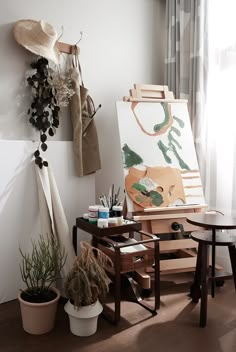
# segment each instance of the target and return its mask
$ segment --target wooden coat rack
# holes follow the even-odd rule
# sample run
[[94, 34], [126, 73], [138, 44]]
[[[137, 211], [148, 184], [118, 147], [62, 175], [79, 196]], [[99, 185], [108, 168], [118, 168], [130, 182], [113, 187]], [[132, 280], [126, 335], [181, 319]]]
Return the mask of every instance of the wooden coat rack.
[[[61, 53], [72, 54], [74, 53], [76, 45], [74, 45], [62, 42], [58, 42], [57, 44], [58, 48]], [[80, 51], [80, 50], [78, 46], [77, 45], [78, 55]]]

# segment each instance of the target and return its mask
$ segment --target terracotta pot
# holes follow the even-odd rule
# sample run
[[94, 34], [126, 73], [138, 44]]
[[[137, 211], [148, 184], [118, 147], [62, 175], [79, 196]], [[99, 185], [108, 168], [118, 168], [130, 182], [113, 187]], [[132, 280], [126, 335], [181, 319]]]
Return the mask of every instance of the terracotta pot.
[[58, 301], [60, 297], [60, 292], [55, 288], [50, 288], [57, 294], [56, 298], [51, 301], [44, 303], [33, 303], [25, 301], [21, 297], [21, 292], [19, 292], [18, 297], [20, 304], [22, 318], [23, 328], [27, 333], [38, 335], [46, 333], [50, 331], [54, 328]]
[[64, 309], [67, 313], [69, 317], [70, 325], [70, 329], [73, 334], [79, 336], [89, 336], [94, 334], [97, 330], [97, 322], [99, 314], [102, 312], [103, 308], [100, 302], [97, 300], [95, 303], [87, 306], [81, 307], [78, 309], [74, 308], [76, 307], [68, 301], [65, 305]]

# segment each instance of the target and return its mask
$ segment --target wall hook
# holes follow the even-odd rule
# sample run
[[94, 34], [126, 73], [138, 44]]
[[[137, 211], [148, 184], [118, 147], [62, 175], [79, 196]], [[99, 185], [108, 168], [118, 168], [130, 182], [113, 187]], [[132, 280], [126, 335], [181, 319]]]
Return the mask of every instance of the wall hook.
[[83, 35], [83, 31], [80, 31], [80, 37], [79, 39], [75, 44], [76, 47], [78, 44], [82, 39]]

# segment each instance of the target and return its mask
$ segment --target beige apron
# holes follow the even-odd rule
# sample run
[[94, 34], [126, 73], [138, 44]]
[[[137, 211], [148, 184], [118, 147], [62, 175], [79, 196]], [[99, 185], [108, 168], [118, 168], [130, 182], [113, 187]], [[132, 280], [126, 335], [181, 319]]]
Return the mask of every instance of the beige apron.
[[93, 100], [88, 94], [88, 89], [84, 87], [84, 86], [81, 74], [81, 70], [78, 58], [78, 54], [76, 50], [73, 56], [73, 67], [70, 72], [71, 77], [75, 93], [70, 100], [70, 108], [73, 131], [73, 142], [76, 172], [78, 176], [84, 176], [95, 172], [101, 168], [100, 154], [96, 126], [93, 117], [95, 110]]

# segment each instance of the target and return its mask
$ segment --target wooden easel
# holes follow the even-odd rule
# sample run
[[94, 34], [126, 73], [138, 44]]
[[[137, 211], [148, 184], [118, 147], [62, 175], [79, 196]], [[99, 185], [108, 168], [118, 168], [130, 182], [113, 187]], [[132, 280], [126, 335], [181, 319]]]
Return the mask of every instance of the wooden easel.
[[[132, 214], [134, 220], [142, 222], [142, 228], [143, 230], [152, 234], [173, 235], [174, 239], [160, 241], [160, 254], [167, 254], [174, 255], [175, 259], [168, 259], [160, 260], [160, 274], [163, 275], [174, 273], [187, 272], [191, 272], [195, 271], [196, 263], [196, 253], [197, 243], [191, 239], [182, 236], [184, 232], [196, 231], [198, 229], [186, 222], [186, 214], [190, 215], [195, 213], [202, 212], [207, 208], [207, 204], [200, 204], [198, 205], [189, 205], [179, 206], [175, 208], [171, 207], [163, 207], [152, 209], [143, 209], [137, 206]], [[173, 93], [169, 91], [167, 86], [140, 84], [134, 84], [134, 89], [129, 89], [130, 96], [123, 97], [123, 101], [130, 102], [188, 102], [185, 100], [175, 100]], [[152, 267], [145, 270], [139, 271], [136, 272], [136, 279], [143, 288], [150, 288], [150, 276], [146, 273], [153, 271]]]

